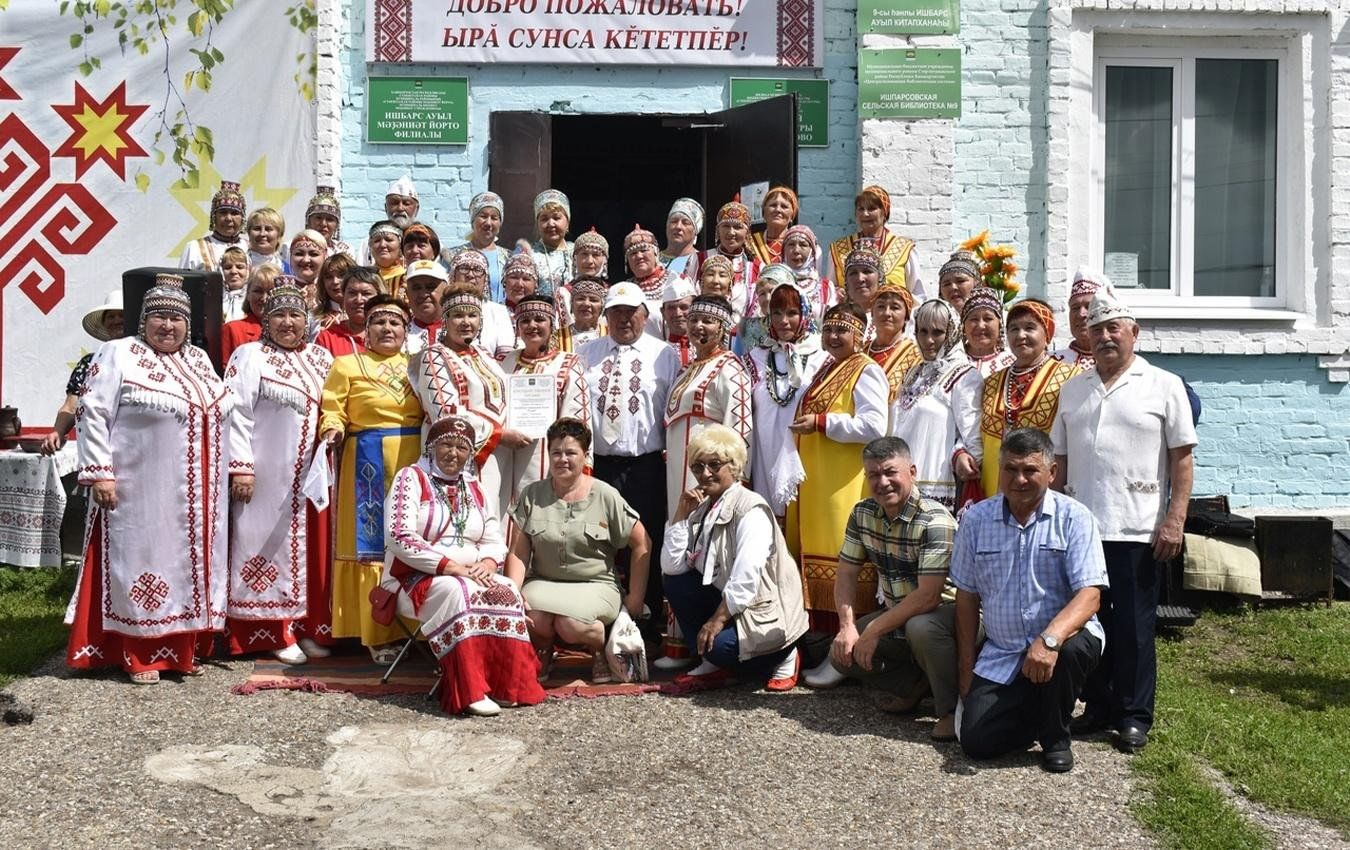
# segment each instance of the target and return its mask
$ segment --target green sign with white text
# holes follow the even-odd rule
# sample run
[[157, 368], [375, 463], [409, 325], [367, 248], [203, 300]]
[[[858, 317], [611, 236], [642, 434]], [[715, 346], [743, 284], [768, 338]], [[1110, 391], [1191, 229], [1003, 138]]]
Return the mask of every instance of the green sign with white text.
[[792, 93], [797, 94], [798, 106], [798, 147], [828, 147], [828, 122], [829, 80], [808, 79], [730, 78], [729, 106], [736, 107]]
[[959, 33], [959, 0], [859, 0], [857, 14], [857, 25], [859, 33], [932, 34]]
[[858, 61], [859, 96], [859, 115], [863, 118], [958, 118], [961, 113], [961, 72], [960, 51], [956, 49], [903, 48], [899, 49], [860, 49]]
[[367, 87], [367, 141], [371, 143], [394, 144], [429, 144], [462, 145], [468, 143], [468, 78], [370, 76]]

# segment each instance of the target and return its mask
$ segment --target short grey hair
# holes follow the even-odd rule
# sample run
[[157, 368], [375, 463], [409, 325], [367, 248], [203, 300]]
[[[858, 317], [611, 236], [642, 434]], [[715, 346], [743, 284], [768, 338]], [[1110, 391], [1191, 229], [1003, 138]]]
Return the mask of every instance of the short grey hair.
[[1004, 436], [1000, 450], [1000, 459], [1011, 457], [1022, 457], [1035, 454], [1043, 455], [1047, 464], [1054, 463], [1054, 449], [1052, 441], [1047, 433], [1039, 429], [1028, 427], [1011, 430]]
[[912, 461], [912, 455], [910, 447], [904, 439], [892, 436], [874, 439], [865, 445], [862, 455], [863, 462], [869, 461], [879, 463], [895, 457], [905, 461]]

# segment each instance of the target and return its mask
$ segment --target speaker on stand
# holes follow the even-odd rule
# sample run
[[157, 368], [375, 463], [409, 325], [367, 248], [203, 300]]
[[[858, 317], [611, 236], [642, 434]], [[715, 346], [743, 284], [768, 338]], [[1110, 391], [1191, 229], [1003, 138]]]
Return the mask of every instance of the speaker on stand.
[[155, 284], [157, 276], [161, 274], [172, 274], [183, 278], [183, 287], [191, 301], [191, 316], [188, 342], [202, 349], [208, 354], [218, 373], [224, 372], [220, 356], [221, 328], [223, 323], [222, 298], [223, 281], [219, 272], [191, 271], [165, 267], [143, 267], [125, 271], [122, 276], [124, 304], [128, 336], [135, 333], [139, 323], [142, 302], [145, 295]]

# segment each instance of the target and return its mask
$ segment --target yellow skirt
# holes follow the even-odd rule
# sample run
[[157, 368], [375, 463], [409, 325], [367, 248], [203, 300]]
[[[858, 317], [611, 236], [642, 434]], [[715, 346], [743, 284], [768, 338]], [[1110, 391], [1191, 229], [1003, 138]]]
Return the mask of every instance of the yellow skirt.
[[[838, 557], [848, 519], [856, 503], [866, 496], [866, 484], [861, 464], [862, 445], [836, 442], [817, 432], [799, 437], [799, 452], [806, 476], [799, 488], [797, 500], [788, 505], [786, 518], [788, 547], [797, 560], [803, 579], [805, 606], [810, 611], [834, 611], [834, 585], [838, 570]], [[875, 568], [868, 564], [860, 573], [855, 602], [855, 613], [862, 614], [876, 609], [877, 578]]]
[[[371, 614], [371, 607], [368, 596], [371, 589], [378, 585], [382, 571], [382, 564], [336, 559], [333, 566], [332, 589], [332, 627], [334, 638], [358, 637], [364, 646], [377, 646], [407, 639], [396, 623], [386, 626], [376, 623]], [[411, 631], [415, 632], [417, 623], [407, 620]]]

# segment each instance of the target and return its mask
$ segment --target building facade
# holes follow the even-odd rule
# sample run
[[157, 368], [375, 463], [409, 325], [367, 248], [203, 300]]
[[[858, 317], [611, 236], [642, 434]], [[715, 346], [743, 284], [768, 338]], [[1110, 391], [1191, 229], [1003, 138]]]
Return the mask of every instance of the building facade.
[[[727, 109], [730, 76], [828, 79], [828, 147], [799, 149], [796, 164], [803, 221], [827, 241], [852, 230], [852, 197], [861, 185], [880, 182], [893, 196], [892, 228], [916, 240], [920, 274], [928, 282], [956, 243], [981, 230], [1017, 248], [1028, 290], [1062, 307], [1077, 266], [1106, 267], [1142, 319], [1141, 349], [1151, 361], [1186, 378], [1203, 401], [1195, 493], [1226, 493], [1235, 507], [1319, 509], [1350, 506], [1350, 92], [1350, 37], [1343, 33], [1350, 3], [1293, 0], [969, 0], [961, 5], [959, 33], [927, 36], [858, 35], [856, 0], [824, 0], [820, 68], [485, 63], [470, 65], [367, 63], [373, 0], [318, 0], [318, 180], [341, 186], [345, 237], [355, 241], [381, 214], [385, 187], [410, 172], [421, 194], [422, 214], [450, 243], [468, 230], [468, 199], [492, 185], [494, 113], [542, 113], [553, 117], [555, 150], [565, 134], [573, 151], [662, 148], [640, 125], [594, 121], [600, 116], [695, 116]], [[859, 119], [858, 51], [876, 47], [935, 47], [960, 50], [962, 94], [959, 119]], [[369, 73], [467, 77], [470, 94], [467, 145], [372, 145], [365, 135]], [[660, 160], [608, 173], [606, 192], [670, 183]], [[503, 237], [530, 236], [529, 211], [507, 209]], [[563, 180], [585, 161], [554, 163], [553, 182]], [[659, 219], [641, 222], [660, 233]], [[712, 209], [728, 198], [707, 198]]]

